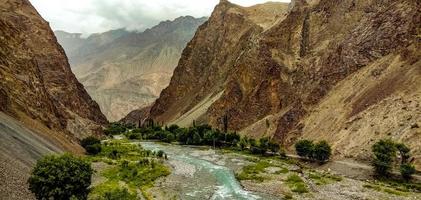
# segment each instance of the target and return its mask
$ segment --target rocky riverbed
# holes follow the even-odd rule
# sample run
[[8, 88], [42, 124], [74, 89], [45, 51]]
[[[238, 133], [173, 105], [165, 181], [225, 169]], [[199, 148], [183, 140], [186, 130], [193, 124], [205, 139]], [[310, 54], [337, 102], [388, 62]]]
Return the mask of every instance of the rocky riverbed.
[[213, 150], [209, 148], [182, 146], [148, 142], [141, 142], [142, 146], [147, 149], [165, 151], [168, 155], [168, 164], [172, 169], [171, 175], [161, 179], [149, 191], [155, 199], [273, 199], [342, 199], [377, 199], [394, 200], [407, 199], [411, 200], [421, 199], [421, 194], [401, 186], [392, 186], [388, 183], [369, 180], [365, 181], [347, 178], [333, 172], [303, 168], [293, 160], [284, 160], [277, 158], [258, 157], [237, 152], [222, 150]]

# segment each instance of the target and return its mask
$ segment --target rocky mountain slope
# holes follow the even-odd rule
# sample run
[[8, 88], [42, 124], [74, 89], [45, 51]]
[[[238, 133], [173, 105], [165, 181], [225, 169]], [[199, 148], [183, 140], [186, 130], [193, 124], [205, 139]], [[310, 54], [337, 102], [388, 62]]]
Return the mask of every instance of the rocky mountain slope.
[[102, 127], [107, 121], [96, 102], [92, 100], [81, 84], [77, 80], [71, 70], [64, 52], [57, 42], [53, 32], [46, 21], [35, 10], [28, 0], [0, 0], [0, 134], [2, 139], [0, 143], [1, 154], [1, 198], [10, 199], [27, 199], [31, 196], [26, 189], [26, 178], [29, 174], [30, 167], [40, 156], [48, 153], [61, 151], [82, 152], [81, 148], [78, 144], [78, 140], [92, 134], [102, 134]]
[[206, 18], [195, 18], [187, 16], [178, 18], [173, 21], [165, 21], [156, 26], [141, 33], [135, 32], [128, 32], [123, 29], [111, 31], [100, 34], [95, 34], [85, 39], [81, 38], [79, 34], [72, 34], [61, 32], [56, 32], [59, 41], [63, 46], [70, 60], [74, 72], [90, 94], [99, 104], [102, 110], [110, 121], [114, 121], [119, 120], [133, 110], [149, 105], [158, 97], [160, 92], [167, 86], [183, 50], [188, 41], [192, 38], [198, 26], [204, 22]]
[[379, 138], [390, 138], [407, 143], [412, 148], [416, 163], [420, 168], [421, 160], [421, 147], [418, 142], [421, 138], [421, 51], [420, 47], [421, 35], [421, 21], [420, 2], [416, 0], [381, 1], [377, 0], [345, 0], [341, 1], [329, 0], [296, 0], [289, 5], [281, 3], [270, 3], [244, 8], [224, 0], [220, 1], [209, 20], [198, 29], [195, 36], [185, 49], [169, 85], [162, 93], [151, 109], [149, 116], [157, 121], [188, 126], [195, 120], [209, 123], [217, 127], [222, 127], [222, 118], [227, 115], [229, 122], [229, 129], [239, 131], [243, 134], [255, 137], [270, 136], [290, 148], [298, 138], [324, 139], [333, 145], [335, 157], [368, 158], [371, 145]]

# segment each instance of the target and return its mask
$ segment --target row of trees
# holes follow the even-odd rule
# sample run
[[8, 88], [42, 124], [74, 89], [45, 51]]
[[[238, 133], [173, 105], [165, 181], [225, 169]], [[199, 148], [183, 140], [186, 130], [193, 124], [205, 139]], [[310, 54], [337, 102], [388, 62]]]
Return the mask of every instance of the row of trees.
[[332, 151], [330, 145], [325, 141], [321, 141], [317, 143], [312, 142], [314, 141], [306, 140], [300, 140], [295, 144], [295, 148], [298, 155], [301, 157], [320, 162], [324, 162], [328, 161], [332, 153], [330, 152]]
[[174, 142], [178, 142], [183, 145], [203, 145], [217, 147], [229, 147], [236, 148], [240, 150], [247, 150], [254, 154], [260, 154], [264, 155], [269, 152], [274, 153], [280, 152], [281, 148], [279, 144], [267, 137], [258, 140], [241, 136], [235, 132], [223, 132], [218, 129], [214, 129], [209, 125], [205, 124], [203, 125], [199, 125], [187, 128], [182, 128], [176, 125], [167, 126], [163, 128], [155, 125], [131, 130], [125, 133], [126, 137], [130, 139], [138, 139], [157, 140], [169, 143]]

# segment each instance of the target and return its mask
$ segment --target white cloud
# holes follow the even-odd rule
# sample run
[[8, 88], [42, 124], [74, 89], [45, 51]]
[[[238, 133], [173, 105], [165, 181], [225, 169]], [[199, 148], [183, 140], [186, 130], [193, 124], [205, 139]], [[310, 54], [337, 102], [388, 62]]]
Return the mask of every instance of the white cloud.
[[[220, 0], [30, 0], [31, 2], [40, 13], [50, 24], [54, 30], [64, 30], [70, 32], [80, 32], [85, 34], [99, 32], [103, 32], [111, 29], [124, 28], [142, 30], [157, 24], [161, 21], [176, 18], [180, 16], [190, 15], [196, 17], [209, 16], [215, 6]], [[231, 0], [231, 2], [244, 6], [250, 6], [259, 3], [267, 2], [265, 0]], [[279, 1], [287, 2], [290, 0], [274, 0]]]

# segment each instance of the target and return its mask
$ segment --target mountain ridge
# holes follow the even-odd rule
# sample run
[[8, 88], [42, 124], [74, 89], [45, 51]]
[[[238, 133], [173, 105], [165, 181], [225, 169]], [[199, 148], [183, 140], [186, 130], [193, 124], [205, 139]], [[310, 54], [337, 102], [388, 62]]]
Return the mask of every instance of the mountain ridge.
[[[333, 145], [336, 157], [349, 157], [367, 160], [370, 155], [370, 145], [377, 140], [389, 137], [408, 144], [413, 150], [416, 166], [420, 166], [421, 149], [414, 141], [420, 128], [411, 128], [421, 123], [419, 103], [421, 93], [416, 85], [420, 85], [420, 12], [416, 11], [420, 3], [413, 0], [383, 1], [372, 0], [363, 2], [348, 0], [339, 2], [331, 0], [309, 1], [294, 1], [290, 6], [284, 8], [283, 13], [267, 22], [265, 27], [255, 21], [263, 18], [249, 15], [251, 8], [245, 8], [223, 1], [217, 6], [208, 21], [198, 29], [195, 36], [185, 49], [169, 85], [162, 93], [151, 109], [149, 117], [158, 122], [169, 124], [175, 122], [183, 126], [189, 126], [193, 121], [207, 123], [221, 129], [223, 116], [229, 116], [229, 129], [253, 137], [269, 136], [290, 148], [299, 138], [316, 139], [324, 139]], [[379, 116], [385, 117], [382, 109], [388, 110], [395, 117], [382, 121]], [[401, 99], [405, 112], [399, 110], [393, 99]], [[394, 82], [400, 83], [406, 87], [391, 86]], [[265, 12], [263, 4], [259, 13]], [[334, 117], [329, 113], [338, 113]], [[331, 105], [341, 105], [340, 108]], [[214, 35], [207, 35], [210, 31]]]
[[[78, 78], [84, 85], [87, 90], [96, 101], [99, 102], [101, 109], [112, 122], [120, 119], [133, 110], [150, 104], [157, 98], [161, 90], [168, 85], [169, 80], [181, 54], [182, 50], [186, 44], [192, 37], [197, 27], [207, 19], [205, 18], [196, 18], [189, 16], [185, 16], [162, 22], [156, 26], [141, 32], [126, 32], [122, 35], [103, 45], [99, 45], [96, 49], [72, 62], [74, 64], [72, 68]], [[63, 43], [64, 38], [58, 40]], [[95, 37], [101, 37], [100, 33]], [[69, 58], [75, 58], [71, 54]]]

